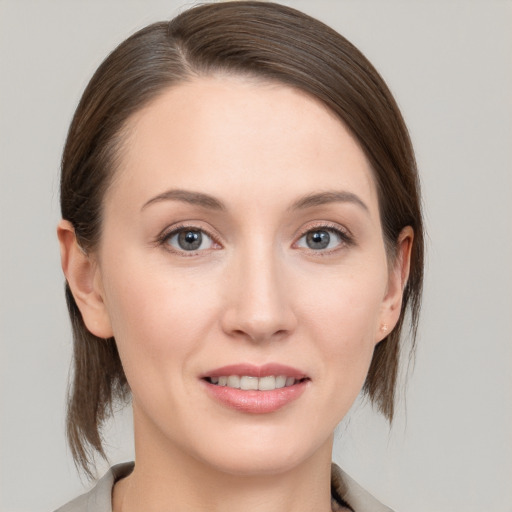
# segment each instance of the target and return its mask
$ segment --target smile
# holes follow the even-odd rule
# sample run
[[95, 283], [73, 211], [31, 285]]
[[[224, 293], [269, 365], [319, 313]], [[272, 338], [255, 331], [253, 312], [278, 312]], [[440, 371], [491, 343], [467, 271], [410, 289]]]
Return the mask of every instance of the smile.
[[244, 413], [257, 414], [265, 414], [275, 412], [297, 400], [311, 384], [311, 379], [298, 369], [289, 366], [273, 363], [260, 366], [249, 364], [241, 364], [225, 366], [211, 371], [201, 376], [207, 394], [216, 402], [229, 409]]
[[288, 377], [284, 375], [275, 376], [271, 375], [262, 377], [251, 376], [247, 375], [230, 375], [228, 376], [211, 377], [207, 379], [210, 383], [219, 386], [224, 386], [235, 389], [248, 390], [270, 391], [287, 387], [292, 386], [299, 380], [293, 377]]

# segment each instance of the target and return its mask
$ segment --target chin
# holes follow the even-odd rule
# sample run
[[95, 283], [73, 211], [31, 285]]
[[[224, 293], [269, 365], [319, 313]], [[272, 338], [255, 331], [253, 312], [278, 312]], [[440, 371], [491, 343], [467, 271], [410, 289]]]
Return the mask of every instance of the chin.
[[301, 464], [302, 458], [296, 454], [282, 453], [275, 450], [262, 449], [255, 453], [252, 451], [241, 454], [236, 454], [232, 457], [224, 457], [220, 460], [217, 460], [214, 464], [217, 470], [221, 472], [238, 476], [245, 476], [249, 477], [282, 474], [290, 471]]
[[307, 436], [289, 432], [286, 436], [259, 435], [255, 432], [253, 435], [236, 437], [235, 436], [227, 437], [231, 442], [226, 446], [226, 438], [218, 442], [212, 441], [207, 452], [203, 452], [200, 456], [205, 463], [224, 473], [241, 476], [259, 476], [282, 474], [293, 470], [309, 459], [316, 453], [323, 452], [323, 445], [330, 461], [332, 446], [331, 439], [321, 441], [312, 439], [308, 441]]

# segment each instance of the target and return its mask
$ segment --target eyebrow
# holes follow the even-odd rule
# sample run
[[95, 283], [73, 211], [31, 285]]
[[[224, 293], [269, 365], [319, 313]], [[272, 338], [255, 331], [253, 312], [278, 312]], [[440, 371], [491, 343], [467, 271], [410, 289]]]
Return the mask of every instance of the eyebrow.
[[359, 206], [364, 210], [369, 213], [369, 210], [367, 206], [356, 194], [345, 191], [325, 191], [327, 192], [313, 193], [307, 195], [294, 202], [290, 209], [295, 210], [300, 210], [332, 203], [340, 202], [345, 203], [352, 203]]
[[162, 193], [150, 199], [142, 206], [141, 210], [143, 210], [152, 204], [164, 201], [169, 201], [169, 200], [185, 202], [189, 204], [196, 205], [209, 209], [222, 211], [226, 209], [222, 202], [212, 196], [203, 193], [177, 189], [173, 189]]
[[[179, 201], [213, 210], [222, 211], [226, 210], [224, 203], [212, 196], [207, 194], [179, 189], [173, 189], [164, 192], [150, 199], [142, 206], [141, 210], [143, 210], [152, 204], [165, 201]], [[357, 205], [367, 212], [369, 212], [367, 205], [355, 194], [345, 191], [325, 191], [327, 192], [314, 193], [303, 196], [291, 205], [290, 210], [302, 210], [331, 203], [341, 202], [344, 203], [352, 203]]]

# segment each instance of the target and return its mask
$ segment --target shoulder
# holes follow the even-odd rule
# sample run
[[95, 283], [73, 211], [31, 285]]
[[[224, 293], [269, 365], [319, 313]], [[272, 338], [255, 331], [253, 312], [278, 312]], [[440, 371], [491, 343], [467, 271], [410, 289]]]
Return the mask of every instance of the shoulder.
[[333, 498], [340, 503], [348, 505], [354, 512], [393, 512], [391, 509], [384, 505], [366, 491], [354, 480], [333, 462], [331, 469], [331, 486]]
[[[115, 482], [131, 473], [134, 466], [133, 462], [114, 465], [96, 484], [90, 491], [78, 497], [54, 512], [112, 512], [112, 490]], [[381, 503], [367, 492], [356, 482], [335, 464], [332, 464], [331, 477], [331, 485], [333, 500], [340, 505], [340, 511], [343, 505], [347, 505], [355, 512], [394, 512]]]
[[90, 491], [78, 497], [55, 511], [56, 512], [112, 512], [112, 490], [115, 482], [131, 473], [134, 466], [133, 462], [114, 465], [96, 484]]

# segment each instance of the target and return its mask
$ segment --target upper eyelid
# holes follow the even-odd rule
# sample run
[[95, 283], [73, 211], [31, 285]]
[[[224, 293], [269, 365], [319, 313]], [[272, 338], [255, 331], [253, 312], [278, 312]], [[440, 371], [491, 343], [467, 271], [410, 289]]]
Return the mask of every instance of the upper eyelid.
[[349, 229], [337, 223], [325, 221], [314, 221], [306, 227], [301, 227], [296, 236], [299, 238], [305, 235], [309, 232], [317, 230], [329, 230], [341, 233], [343, 235], [349, 238], [353, 238], [353, 235]]
[[164, 236], [168, 236], [177, 232], [185, 230], [198, 231], [203, 232], [212, 237], [214, 237], [210, 229], [204, 226], [201, 222], [197, 221], [186, 221], [184, 222], [178, 222], [165, 227], [161, 232], [160, 235]]
[[314, 254], [321, 255], [325, 255], [337, 252], [339, 250], [345, 247], [353, 246], [356, 242], [350, 230], [337, 223], [323, 222], [319, 221], [316, 225], [311, 225], [301, 231], [299, 235], [295, 237], [293, 244], [298, 249], [307, 250], [309, 249], [297, 246], [299, 243], [308, 233], [316, 231], [328, 231], [335, 232], [340, 239], [340, 244], [335, 248], [323, 250], [316, 250], [310, 249]]
[[155, 241], [157, 245], [162, 244], [181, 231], [187, 230], [196, 231], [200, 231], [208, 236], [215, 243], [219, 245], [223, 245], [218, 236], [214, 234], [208, 229], [203, 226], [200, 226], [192, 222], [183, 222], [185, 223], [180, 223], [169, 226], [163, 229], [157, 237]]
[[[199, 221], [187, 221], [174, 224], [163, 229], [156, 238], [156, 243], [162, 243], [169, 238], [179, 232], [187, 229], [201, 231], [209, 237], [216, 243], [222, 246], [224, 244], [220, 236], [212, 232], [213, 230], [207, 228]], [[311, 221], [297, 230], [294, 236], [294, 244], [309, 232], [317, 230], [327, 230], [334, 231], [341, 234], [343, 238], [353, 240], [354, 236], [348, 228], [336, 222], [324, 221]]]

